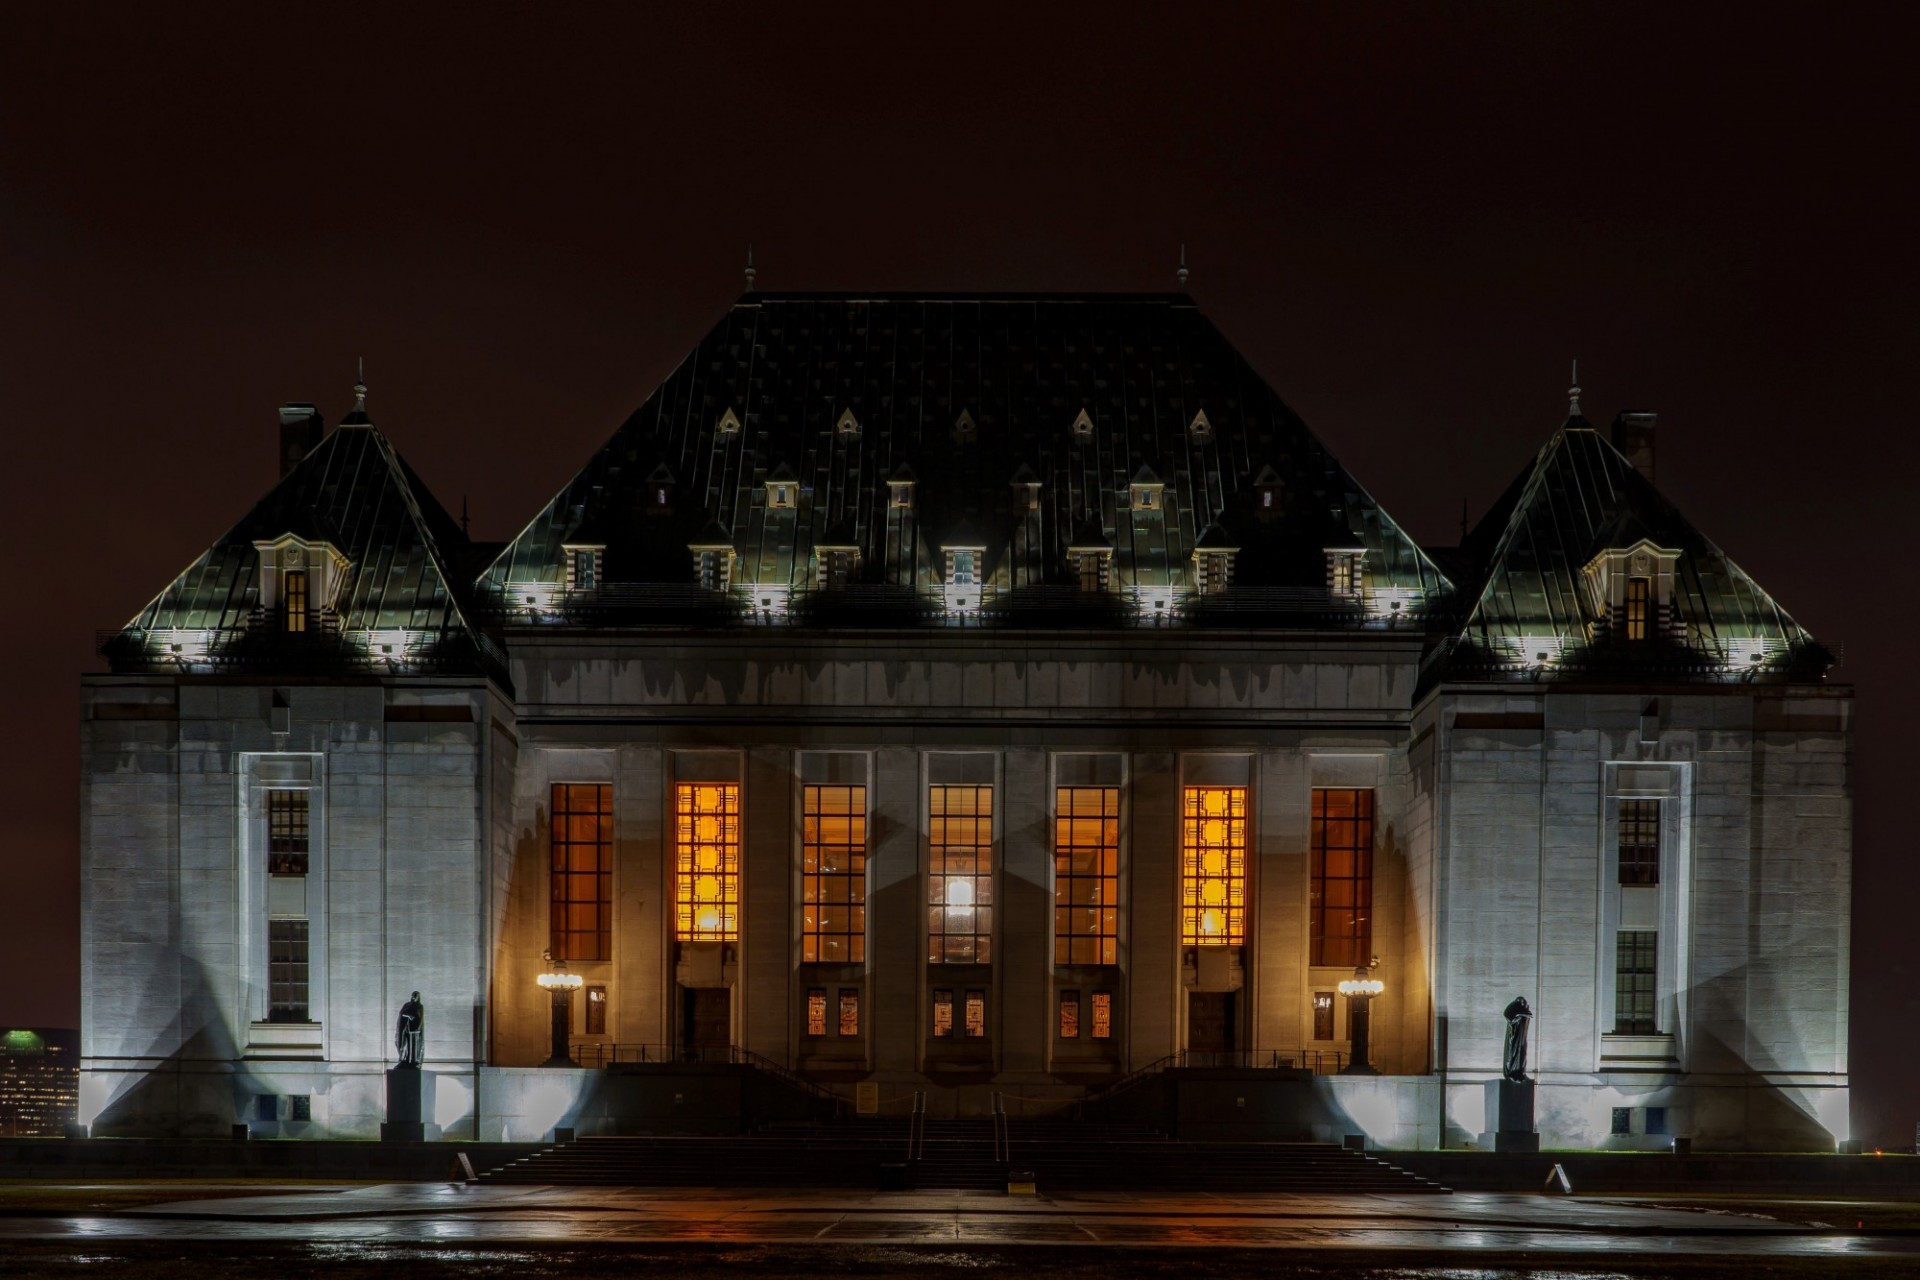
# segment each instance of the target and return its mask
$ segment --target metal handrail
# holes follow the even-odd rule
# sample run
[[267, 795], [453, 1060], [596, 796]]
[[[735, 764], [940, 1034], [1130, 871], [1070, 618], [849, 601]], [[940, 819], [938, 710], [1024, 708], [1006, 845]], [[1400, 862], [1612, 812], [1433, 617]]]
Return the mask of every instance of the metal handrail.
[[924, 1091], [916, 1091], [913, 1096], [913, 1104], [909, 1125], [907, 1158], [909, 1162], [918, 1161], [923, 1157], [924, 1149], [926, 1109], [926, 1096]]
[[1010, 1137], [1008, 1116], [1005, 1109], [1003, 1092], [995, 1091], [992, 1096], [994, 1144], [994, 1158], [997, 1163], [1005, 1164], [1010, 1162]]

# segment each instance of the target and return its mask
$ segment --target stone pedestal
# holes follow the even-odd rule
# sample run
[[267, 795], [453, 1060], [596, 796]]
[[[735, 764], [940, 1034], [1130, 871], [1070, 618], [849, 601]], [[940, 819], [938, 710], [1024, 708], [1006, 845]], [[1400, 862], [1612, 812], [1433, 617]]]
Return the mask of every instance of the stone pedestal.
[[1516, 1081], [1502, 1078], [1486, 1082], [1486, 1114], [1493, 1128], [1481, 1138], [1481, 1149], [1505, 1152], [1538, 1152], [1539, 1139], [1534, 1122], [1534, 1081]]
[[391, 1142], [419, 1142], [425, 1139], [423, 1116], [424, 1071], [411, 1067], [395, 1067], [386, 1071], [386, 1120], [381, 1126], [381, 1140]]

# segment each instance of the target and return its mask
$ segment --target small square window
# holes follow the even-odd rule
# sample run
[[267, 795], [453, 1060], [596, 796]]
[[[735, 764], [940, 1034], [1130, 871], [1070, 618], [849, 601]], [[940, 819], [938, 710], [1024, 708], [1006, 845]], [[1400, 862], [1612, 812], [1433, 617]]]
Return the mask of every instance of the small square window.
[[1644, 1133], [1650, 1136], [1665, 1136], [1670, 1134], [1667, 1107], [1650, 1107], [1644, 1110]]
[[825, 988], [809, 988], [807, 994], [807, 1027], [806, 1034], [810, 1037], [824, 1037], [827, 1033], [827, 992]]
[[1631, 1135], [1631, 1108], [1623, 1107], [1613, 1107], [1611, 1111], [1611, 1134], [1616, 1136]]
[[311, 1095], [289, 1095], [290, 1109], [290, 1119], [295, 1122], [311, 1122]]

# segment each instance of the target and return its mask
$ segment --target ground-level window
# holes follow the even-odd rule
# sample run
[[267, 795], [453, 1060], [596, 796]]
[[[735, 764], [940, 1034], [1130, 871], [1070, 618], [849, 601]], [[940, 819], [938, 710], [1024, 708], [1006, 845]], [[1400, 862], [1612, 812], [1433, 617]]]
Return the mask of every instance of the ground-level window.
[[937, 785], [930, 787], [928, 908], [929, 963], [990, 963], [991, 956], [992, 914], [992, 831], [993, 789], [991, 785]]
[[1077, 1039], [1080, 1035], [1080, 1021], [1081, 1007], [1080, 992], [1076, 990], [1063, 990], [1060, 994], [1058, 1032], [1062, 1039]]
[[585, 1035], [606, 1035], [607, 990], [604, 985], [596, 985], [585, 988]]
[[1665, 1106], [1657, 1107], [1649, 1106], [1644, 1110], [1644, 1133], [1650, 1136], [1665, 1136], [1669, 1134], [1668, 1110]]
[[268, 1022], [309, 1022], [309, 1013], [309, 921], [273, 919], [268, 921], [269, 974]]
[[1313, 1018], [1313, 1039], [1317, 1041], [1332, 1041], [1335, 1037], [1335, 1025], [1334, 992], [1319, 991], [1314, 993], [1312, 1006]]
[[1632, 1109], [1627, 1107], [1613, 1107], [1611, 1111], [1611, 1134], [1617, 1136], [1631, 1134], [1631, 1115]]
[[953, 1036], [954, 1026], [954, 998], [952, 988], [935, 988], [932, 994], [933, 1006], [932, 1034], [939, 1038], [947, 1038]]
[[1183, 797], [1182, 824], [1182, 889], [1181, 935], [1184, 945], [1241, 945], [1244, 941], [1247, 840], [1246, 789], [1238, 787], [1185, 787]]
[[1091, 1034], [1093, 1039], [1107, 1039], [1112, 1037], [1112, 1017], [1113, 1001], [1111, 992], [1097, 991], [1091, 995]]
[[965, 1035], [970, 1038], [980, 1038], [986, 1036], [985, 993], [984, 989], [968, 989], [965, 993]]
[[676, 936], [683, 941], [737, 941], [740, 894], [740, 789], [738, 783], [683, 783], [676, 787]]
[[845, 1037], [858, 1036], [860, 1032], [859, 1017], [860, 996], [857, 988], [843, 988], [838, 991], [838, 1035]]
[[810, 786], [803, 787], [802, 876], [802, 961], [808, 963], [860, 964], [864, 962], [866, 867], [866, 788], [862, 786]]
[[1655, 988], [1658, 934], [1649, 930], [1622, 930], [1617, 933], [1615, 978], [1616, 1012], [1614, 1029], [1617, 1034], [1657, 1035]]
[[1061, 787], [1056, 790], [1055, 831], [1055, 963], [1059, 965], [1117, 965], [1118, 923], [1119, 800], [1118, 787]]
[[1315, 788], [1312, 794], [1311, 833], [1311, 894], [1310, 963], [1318, 966], [1356, 966], [1368, 963], [1371, 957], [1372, 856], [1374, 839], [1374, 793], [1371, 789]]
[[811, 1037], [821, 1037], [827, 1035], [827, 991], [824, 987], [808, 988], [806, 1005], [807, 1015], [807, 1025], [806, 1034]]
[[554, 961], [609, 960], [610, 956], [613, 843], [612, 787], [608, 784], [561, 784], [551, 787], [551, 891], [550, 946]]

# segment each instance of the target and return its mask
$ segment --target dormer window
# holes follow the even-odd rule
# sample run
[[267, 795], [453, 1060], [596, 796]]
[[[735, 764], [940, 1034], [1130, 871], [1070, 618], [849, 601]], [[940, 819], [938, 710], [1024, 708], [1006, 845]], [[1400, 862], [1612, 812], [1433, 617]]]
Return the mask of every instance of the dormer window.
[[1263, 465], [1253, 478], [1254, 504], [1256, 516], [1264, 523], [1278, 518], [1283, 514], [1282, 488], [1280, 476], [1271, 465]]
[[949, 586], [976, 584], [979, 579], [979, 563], [984, 548], [959, 547], [946, 549], [947, 568], [946, 581]]
[[1193, 588], [1201, 596], [1225, 592], [1231, 584], [1238, 548], [1222, 527], [1216, 522], [1207, 527], [1196, 542], [1192, 557]]
[[902, 463], [888, 479], [888, 505], [890, 510], [899, 511], [911, 511], [913, 506], [916, 476], [908, 464]]
[[860, 424], [850, 408], [844, 410], [836, 422], [835, 429], [837, 435], [844, 437], [858, 436], [861, 429]]
[[598, 589], [603, 580], [604, 546], [597, 544], [576, 544], [563, 547], [565, 557], [566, 587], [567, 591], [589, 591]]
[[820, 547], [816, 552], [816, 585], [820, 588], [830, 590], [844, 589], [852, 584], [860, 559], [859, 549], [851, 546]]
[[1327, 562], [1327, 581], [1329, 592], [1337, 598], [1352, 599], [1361, 595], [1364, 587], [1364, 551], [1353, 549], [1331, 549], [1326, 552]]
[[1131, 480], [1129, 488], [1130, 505], [1133, 512], [1157, 512], [1163, 509], [1164, 485], [1150, 467], [1143, 465]]
[[1189, 426], [1189, 437], [1196, 442], [1201, 442], [1211, 439], [1213, 435], [1213, 427], [1203, 409], [1196, 413]]
[[1075, 440], [1084, 443], [1092, 441], [1095, 433], [1094, 423], [1086, 409], [1082, 408], [1072, 422], [1071, 427], [1071, 434]]
[[715, 430], [717, 436], [723, 439], [736, 435], [741, 431], [741, 421], [730, 406], [723, 413], [716, 423]]
[[273, 541], [254, 542], [257, 558], [258, 606], [279, 631], [298, 634], [322, 628], [348, 568], [348, 560], [326, 542], [309, 542], [291, 533]]
[[664, 463], [655, 467], [646, 480], [649, 510], [655, 515], [671, 514], [675, 487], [675, 476]]
[[963, 409], [955, 420], [952, 430], [952, 439], [959, 444], [971, 444], [977, 439], [978, 433], [977, 425], [969, 411]]
[[1082, 593], [1103, 593], [1109, 591], [1111, 566], [1111, 551], [1106, 549], [1082, 549], [1072, 553], [1078, 588]]
[[697, 583], [701, 588], [711, 591], [725, 592], [730, 588], [732, 567], [735, 556], [733, 548], [727, 545], [705, 545], [691, 547]]
[[1597, 635], [1609, 635], [1617, 643], [1642, 644], [1658, 639], [1673, 620], [1672, 602], [1679, 550], [1658, 547], [1644, 536], [1628, 547], [1603, 550], [1584, 566], [1583, 575], [1594, 614], [1598, 617]]
[[1225, 591], [1231, 582], [1235, 556], [1232, 551], [1220, 550], [1201, 550], [1195, 552], [1193, 557], [1195, 581], [1195, 589], [1202, 595], [1216, 594]]
[[797, 506], [800, 485], [797, 477], [789, 466], [783, 463], [775, 468], [765, 481], [768, 507], [772, 509], [791, 509]]

